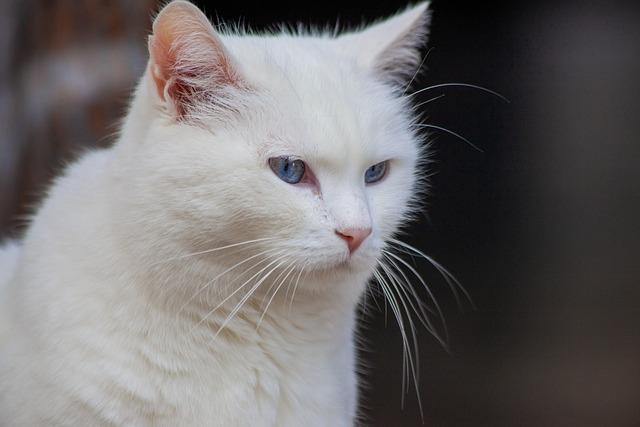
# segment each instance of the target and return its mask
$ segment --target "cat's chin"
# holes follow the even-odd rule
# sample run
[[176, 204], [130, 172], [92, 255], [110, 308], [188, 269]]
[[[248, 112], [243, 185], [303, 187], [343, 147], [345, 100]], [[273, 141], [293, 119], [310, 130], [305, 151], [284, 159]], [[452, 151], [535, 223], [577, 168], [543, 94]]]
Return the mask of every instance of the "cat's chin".
[[346, 256], [346, 257], [333, 261], [328, 261], [315, 264], [310, 268], [315, 275], [334, 276], [349, 276], [367, 273], [371, 273], [375, 267], [376, 263], [374, 257], [352, 256]]

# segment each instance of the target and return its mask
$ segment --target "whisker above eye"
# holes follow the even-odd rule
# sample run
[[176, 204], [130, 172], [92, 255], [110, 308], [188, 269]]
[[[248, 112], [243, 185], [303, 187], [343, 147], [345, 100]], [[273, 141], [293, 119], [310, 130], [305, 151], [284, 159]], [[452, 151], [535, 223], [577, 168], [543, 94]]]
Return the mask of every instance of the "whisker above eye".
[[484, 153], [484, 150], [483, 150], [473, 143], [468, 139], [457, 133], [446, 128], [440, 126], [429, 124], [416, 124], [415, 127], [420, 128], [429, 128], [441, 131], [447, 133], [460, 139], [469, 145], [476, 150], [480, 152]]
[[409, 88], [410, 88], [416, 77], [417, 77], [423, 66], [427, 60], [430, 54], [434, 49], [434, 47], [430, 47], [427, 52], [424, 56], [412, 77], [406, 85], [405, 88], [402, 93], [402, 96], [404, 96]]
[[433, 97], [425, 101], [419, 103], [414, 106], [413, 105], [413, 110], [416, 110], [425, 105], [435, 101], [442, 98], [446, 96], [445, 94], [440, 94], [440, 95]]
[[507, 103], [511, 102], [509, 99], [497, 92], [487, 88], [478, 85], [463, 83], [442, 83], [423, 88], [405, 96], [408, 98], [412, 97], [421, 93], [431, 90], [448, 87], [459, 87], [470, 88], [485, 92], [497, 97]]

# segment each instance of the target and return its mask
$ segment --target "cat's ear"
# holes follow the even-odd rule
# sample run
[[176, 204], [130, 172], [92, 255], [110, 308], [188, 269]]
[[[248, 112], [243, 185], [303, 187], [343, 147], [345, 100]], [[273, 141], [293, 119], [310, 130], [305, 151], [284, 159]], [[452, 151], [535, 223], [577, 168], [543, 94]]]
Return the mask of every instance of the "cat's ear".
[[194, 5], [186, 1], [173, 1], [163, 8], [153, 22], [153, 33], [149, 38], [149, 51], [150, 57], [149, 70], [161, 101], [169, 105], [178, 116], [186, 116], [201, 102], [216, 102], [216, 96], [221, 96], [232, 87], [241, 87], [243, 83], [238, 67], [205, 15]]
[[422, 56], [421, 51], [426, 43], [428, 34], [428, 26], [430, 21], [429, 2], [423, 2], [383, 21], [374, 24], [360, 31], [346, 34], [337, 38], [342, 50], [346, 50], [349, 54], [354, 55], [360, 65], [372, 70], [378, 74], [380, 78], [393, 84], [406, 85], [418, 70]]

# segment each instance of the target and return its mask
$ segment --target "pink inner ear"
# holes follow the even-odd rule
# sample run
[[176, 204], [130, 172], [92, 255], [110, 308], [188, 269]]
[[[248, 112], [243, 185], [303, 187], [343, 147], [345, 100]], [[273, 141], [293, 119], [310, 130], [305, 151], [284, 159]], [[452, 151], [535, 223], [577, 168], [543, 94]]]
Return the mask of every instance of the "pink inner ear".
[[204, 14], [197, 7], [187, 2], [177, 1], [171, 3], [162, 10], [154, 22], [152, 35], [149, 40], [149, 48], [151, 60], [151, 71], [160, 100], [169, 101], [166, 97], [170, 97], [180, 115], [184, 115], [185, 111], [203, 94], [212, 92], [224, 85], [240, 86], [240, 79], [229, 55]]

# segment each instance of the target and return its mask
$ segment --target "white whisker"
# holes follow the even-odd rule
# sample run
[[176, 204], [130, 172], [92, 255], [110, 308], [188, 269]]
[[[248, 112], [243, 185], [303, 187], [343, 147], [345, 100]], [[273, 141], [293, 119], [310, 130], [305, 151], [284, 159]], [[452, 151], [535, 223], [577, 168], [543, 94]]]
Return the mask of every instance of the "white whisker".
[[469, 145], [473, 148], [480, 152], [485, 152], [477, 146], [468, 139], [461, 135], [455, 132], [443, 127], [435, 125], [429, 124], [416, 124], [415, 127], [422, 128], [429, 128], [441, 131], [449, 134], [458, 138], [463, 141]]
[[411, 97], [430, 90], [447, 87], [463, 87], [470, 88], [482, 91], [488, 93], [497, 97], [507, 103], [511, 103], [508, 99], [499, 93], [484, 87], [478, 85], [462, 83], [444, 83], [430, 86], [416, 91], [406, 96]]
[[[405, 287], [399, 276], [398, 276], [392, 271], [391, 266], [380, 263], [387, 275], [395, 281], [398, 287], [398, 290], [403, 293], [412, 309], [424, 327], [440, 341], [443, 341], [438, 335], [434, 326], [431, 322], [428, 315], [424, 310], [424, 303], [423, 305], [412, 287], [408, 286], [409, 282], [407, 280]], [[388, 262], [394, 262], [391, 258], [387, 257]], [[402, 273], [396, 263], [395, 268]], [[418, 305], [414, 304], [413, 300], [415, 300]]]
[[244, 245], [258, 243], [266, 241], [276, 240], [276, 237], [266, 237], [268, 238], [255, 239], [223, 246], [206, 250], [190, 253], [178, 256], [153, 263], [151, 267], [172, 261], [186, 259], [195, 256], [207, 254]]
[[233, 318], [246, 302], [255, 292], [262, 283], [276, 270], [286, 262], [280, 260], [286, 259], [286, 255], [283, 256], [277, 259], [282, 261], [274, 267], [261, 277], [233, 309], [227, 317], [214, 335], [214, 340], [226, 326]]
[[[277, 251], [276, 247], [261, 252], [243, 260], [228, 268], [211, 279], [203, 286], [196, 291], [181, 307], [177, 313], [181, 313], [184, 308], [200, 294], [210, 286], [217, 280], [226, 274], [230, 272], [240, 266], [254, 259], [263, 255]], [[248, 269], [245, 272], [265, 261], [265, 258], [259, 262]]]
[[419, 103], [414, 106], [413, 105], [413, 110], [416, 110], [425, 105], [435, 101], [444, 97], [445, 97], [445, 94], [441, 94], [441, 95], [436, 96], [425, 101]]
[[420, 282], [429, 295], [435, 306], [440, 318], [442, 323], [445, 336], [444, 340], [440, 342], [448, 350], [448, 345], [449, 337], [448, 330], [444, 316], [439, 304], [436, 299], [431, 290], [419, 273], [409, 264], [404, 260], [391, 252], [385, 252], [391, 256], [399, 262], [409, 269], [409, 270]]
[[[287, 278], [295, 269], [296, 265], [295, 261], [292, 261], [289, 266], [282, 270], [284, 272], [288, 270], [288, 272], [279, 283], [276, 288], [269, 300], [260, 318], [256, 327], [256, 330], [258, 330], [265, 316], [270, 305], [281, 287], [285, 282]], [[274, 282], [275, 283], [277, 282], [278, 278], [276, 278]], [[266, 292], [268, 293], [271, 288]], [[285, 300], [286, 302], [286, 297]]]
[[[419, 377], [419, 355], [418, 342], [416, 334], [416, 329], [407, 305], [407, 302], [400, 291], [400, 287], [394, 278], [395, 276], [391, 274], [389, 269], [387, 265], [383, 262], [381, 262], [380, 265], [383, 269], [386, 275], [390, 282], [388, 282], [397, 293], [396, 293], [401, 304], [404, 309], [407, 319], [409, 323], [409, 329], [411, 333], [413, 341], [416, 378], [417, 380]], [[417, 310], [415, 314], [418, 314]], [[408, 386], [406, 391], [408, 392]]]
[[[300, 271], [298, 275], [294, 286], [292, 295], [291, 300], [289, 306], [289, 313], [291, 312], [291, 308], [293, 304], [295, 296], [295, 295], [303, 270], [304, 272], [309, 263], [307, 261], [300, 269]], [[308, 269], [305, 273], [305, 281], [308, 274]]]
[[378, 271], [374, 271], [374, 275], [377, 279], [386, 298], [393, 312], [400, 329], [403, 342], [403, 373], [402, 382], [403, 392], [401, 395], [401, 404], [404, 408], [404, 395], [408, 386], [408, 378], [410, 374], [413, 377], [415, 389], [421, 416], [423, 416], [423, 412], [418, 384], [418, 378], [413, 357], [406, 332], [405, 327], [400, 308], [387, 282], [384, 278]]
[[[249, 283], [256, 277], [275, 263], [280, 261], [285, 256], [280, 256], [271, 262], [249, 278], [244, 283], [234, 290], [231, 294], [226, 297], [215, 307], [206, 314], [192, 329], [198, 326], [204, 322], [217, 310], [221, 307], [231, 298], [239, 292]], [[280, 255], [284, 251], [280, 251], [276, 256]]]
[[292, 265], [296, 263], [293, 260], [291, 263], [281, 270], [279, 274], [274, 278], [271, 284], [267, 290], [264, 294], [261, 301], [260, 306], [264, 306], [265, 301], [269, 296], [269, 294], [273, 288], [277, 286], [279, 282], [278, 282], [287, 272]]
[[404, 279], [404, 283], [408, 286], [406, 287], [411, 290], [415, 298], [422, 308], [421, 312], [425, 310], [432, 314], [438, 314], [433, 309], [422, 302], [418, 297], [414, 289], [410, 285], [411, 281], [399, 265], [388, 255], [388, 251], [383, 250], [383, 254], [385, 257], [402, 277]]
[[421, 70], [423, 66], [428, 58], [430, 53], [432, 52], [434, 48], [432, 46], [427, 52], [423, 58], [415, 72], [403, 91], [401, 96], [404, 96], [411, 85]]
[[400, 250], [404, 249], [405, 253], [409, 253], [417, 255], [423, 258], [433, 265], [446, 280], [450, 287], [457, 286], [463, 293], [468, 301], [475, 310], [476, 306], [468, 291], [466, 289], [454, 275], [432, 257], [410, 245], [405, 242], [393, 238], [388, 241], [400, 246], [401, 246]]

